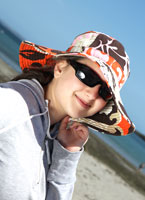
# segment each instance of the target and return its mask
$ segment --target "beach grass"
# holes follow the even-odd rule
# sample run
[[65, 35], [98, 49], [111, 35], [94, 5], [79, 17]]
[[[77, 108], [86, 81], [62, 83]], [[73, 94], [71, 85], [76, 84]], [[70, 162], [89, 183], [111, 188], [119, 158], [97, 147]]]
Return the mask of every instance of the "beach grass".
[[94, 134], [90, 133], [90, 136], [88, 141], [85, 147], [85, 151], [87, 152], [95, 158], [99, 159], [102, 162], [107, 165], [115, 171], [117, 175], [118, 175], [126, 182], [132, 187], [138, 191], [145, 195], [145, 175], [143, 174], [125, 159], [111, 148], [110, 146], [105, 143]]

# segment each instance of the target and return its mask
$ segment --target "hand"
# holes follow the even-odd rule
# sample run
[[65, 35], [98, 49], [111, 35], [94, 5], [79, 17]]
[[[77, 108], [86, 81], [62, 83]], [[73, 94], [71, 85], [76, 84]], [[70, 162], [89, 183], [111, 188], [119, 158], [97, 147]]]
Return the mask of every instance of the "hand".
[[87, 142], [89, 134], [88, 128], [85, 126], [77, 122], [74, 122], [67, 130], [67, 125], [69, 121], [69, 115], [62, 120], [59, 130], [59, 132], [57, 138], [63, 147], [72, 152], [80, 151], [80, 150], [84, 144], [85, 143]]

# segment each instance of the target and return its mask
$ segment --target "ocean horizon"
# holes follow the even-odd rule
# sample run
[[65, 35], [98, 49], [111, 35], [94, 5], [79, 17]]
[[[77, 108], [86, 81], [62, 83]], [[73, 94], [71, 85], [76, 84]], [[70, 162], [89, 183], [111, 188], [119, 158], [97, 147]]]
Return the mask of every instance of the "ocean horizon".
[[[104, 134], [91, 130], [92, 133], [94, 134], [104, 142], [108, 145], [115, 151], [119, 154], [129, 162], [135, 167], [138, 169], [139, 166], [143, 163], [145, 163], [145, 140], [140, 137], [135, 133], [130, 134], [126, 136], [116, 136]], [[145, 174], [145, 169], [144, 167], [141, 171], [141, 172]]]

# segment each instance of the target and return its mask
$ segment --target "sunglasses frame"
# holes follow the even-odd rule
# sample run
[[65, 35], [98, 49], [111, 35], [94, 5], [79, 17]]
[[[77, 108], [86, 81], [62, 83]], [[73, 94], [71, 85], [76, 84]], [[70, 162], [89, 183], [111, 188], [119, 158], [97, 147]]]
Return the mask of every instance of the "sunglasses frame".
[[[104, 99], [103, 100], [107, 101], [111, 99], [112, 97], [112, 96], [108, 87], [106, 83], [101, 79], [99, 75], [88, 66], [84, 64], [78, 62], [74, 60], [68, 60], [68, 63], [74, 68], [76, 77], [83, 83], [89, 87], [94, 87], [99, 84], [102, 86], [99, 89], [99, 96]], [[84, 72], [90, 73], [90, 74], [92, 77], [91, 81], [92, 80], [95, 80], [93, 84], [93, 82], [91, 83], [92, 82], [87, 82], [86, 78], [82, 79], [80, 76], [80, 72], [82, 71], [85, 75], [87, 74]], [[83, 71], [85, 70], [85, 72]]]

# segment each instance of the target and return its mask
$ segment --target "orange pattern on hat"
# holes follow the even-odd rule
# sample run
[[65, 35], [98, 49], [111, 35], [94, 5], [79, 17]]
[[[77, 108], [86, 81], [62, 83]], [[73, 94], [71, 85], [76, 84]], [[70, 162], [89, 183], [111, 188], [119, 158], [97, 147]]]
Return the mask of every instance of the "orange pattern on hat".
[[124, 73], [121, 67], [118, 62], [115, 61], [112, 65], [112, 68], [115, 72], [118, 78], [119, 87], [121, 88], [121, 87], [124, 83], [125, 82], [125, 78]]
[[[22, 70], [25, 68], [29, 68], [29, 66], [31, 66], [34, 62], [34, 60], [28, 59], [30, 57], [35, 53], [32, 52], [36, 51], [35, 47], [31, 45], [32, 46], [25, 44], [27, 43], [23, 43], [23, 41], [20, 46], [20, 51], [19, 58], [20, 66], [22, 66]], [[39, 59], [39, 56], [38, 59], [36, 57], [35, 60], [36, 62], [42, 65], [43, 66], [46, 62], [46, 56], [45, 54], [43, 59]]]
[[115, 73], [118, 78], [119, 87], [120, 87], [124, 84], [125, 80], [124, 72], [121, 67], [119, 63], [113, 58], [110, 56], [109, 55], [109, 59], [106, 63], [110, 66], [111, 66], [111, 67]]
[[121, 116], [122, 118], [120, 123], [117, 125], [122, 128], [123, 132], [123, 134], [124, 136], [128, 134], [130, 126], [130, 124], [123, 116], [122, 114]]
[[71, 52], [71, 50], [73, 47], [74, 46], [70, 46], [67, 50], [66, 52]]
[[[124, 72], [121, 67], [119, 63], [112, 57], [105, 53], [101, 51], [99, 52], [103, 55], [107, 55], [108, 61], [106, 61], [106, 65], [107, 64], [112, 68], [116, 75], [118, 79], [118, 82], [120, 89], [123, 84], [124, 84], [125, 80]], [[85, 53], [90, 56], [93, 56], [93, 53], [94, 49], [92, 48], [88, 48], [86, 52]], [[99, 56], [98, 59], [100, 59]], [[97, 49], [96, 51], [98, 51]]]
[[92, 48], [89, 48], [86, 53], [91, 56], [91, 54]]
[[55, 64], [55, 60], [52, 59], [55, 55], [65, 53], [64, 51], [52, 50], [54, 49], [49, 48], [39, 45], [37, 45], [31, 42], [26, 41], [22, 41], [20, 45], [19, 52], [19, 62], [22, 70], [26, 69], [24, 68], [29, 68], [34, 66], [37, 67], [43, 67], [45, 65], [49, 66], [53, 66]]

